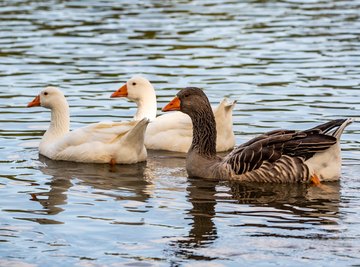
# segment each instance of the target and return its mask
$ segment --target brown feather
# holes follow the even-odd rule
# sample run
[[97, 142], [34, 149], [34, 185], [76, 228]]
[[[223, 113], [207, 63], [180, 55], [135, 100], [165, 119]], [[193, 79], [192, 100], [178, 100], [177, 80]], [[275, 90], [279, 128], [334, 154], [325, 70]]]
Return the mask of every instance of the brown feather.
[[[331, 146], [335, 144], [337, 140], [332, 136], [321, 134], [319, 129], [312, 129], [314, 130], [298, 132], [282, 130], [272, 131], [257, 137], [238, 147], [231, 152], [224, 160], [233, 167], [233, 171], [237, 174], [242, 174], [246, 171], [251, 171], [258, 168], [266, 161], [271, 162], [275, 162], [284, 155], [303, 158], [305, 160], [309, 159], [316, 153], [327, 149]], [[238, 164], [239, 160], [242, 163], [246, 163], [247, 168], [245, 168], [244, 164]]]

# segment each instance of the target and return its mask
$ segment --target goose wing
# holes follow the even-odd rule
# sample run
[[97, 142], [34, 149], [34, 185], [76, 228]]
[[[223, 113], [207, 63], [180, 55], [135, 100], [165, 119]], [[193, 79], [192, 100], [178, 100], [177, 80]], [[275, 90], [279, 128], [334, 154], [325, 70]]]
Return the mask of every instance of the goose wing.
[[145, 141], [146, 147], [150, 149], [161, 150], [165, 150], [183, 152], [187, 152], [191, 144], [192, 138], [192, 125], [191, 120], [189, 116], [183, 113], [175, 111], [170, 113], [164, 114], [159, 116], [148, 125], [145, 136]]
[[132, 129], [134, 128], [138, 121], [132, 121], [114, 122], [108, 121], [110, 122], [103, 122], [95, 123], [85, 127], [78, 129], [74, 131], [83, 139], [87, 139], [87, 142], [94, 141], [98, 141], [106, 143], [112, 142], [113, 139], [118, 137], [124, 135]]
[[327, 149], [336, 143], [337, 139], [335, 137], [323, 134], [321, 129], [314, 128], [309, 130], [300, 132], [288, 130], [275, 130], [259, 136], [237, 147], [223, 159], [223, 162], [229, 164], [235, 174], [239, 175], [259, 168], [264, 162], [268, 162], [272, 163], [280, 159], [284, 154], [293, 157], [300, 157], [306, 160], [306, 159], [310, 158], [316, 153]]
[[104, 143], [104, 144], [113, 142], [116, 139], [124, 135], [128, 132], [136, 125], [137, 121], [133, 121], [129, 122], [104, 122], [94, 123], [84, 127], [76, 129], [72, 131], [67, 134], [59, 141], [58, 146], [63, 148], [70, 146], [77, 146], [88, 143], [97, 142]]

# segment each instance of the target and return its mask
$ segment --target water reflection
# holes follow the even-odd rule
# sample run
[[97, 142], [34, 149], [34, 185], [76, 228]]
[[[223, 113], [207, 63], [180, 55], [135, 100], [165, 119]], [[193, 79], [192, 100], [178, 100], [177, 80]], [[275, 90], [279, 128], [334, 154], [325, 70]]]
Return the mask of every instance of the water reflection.
[[39, 169], [43, 174], [53, 176], [47, 184], [51, 190], [48, 191], [31, 194], [33, 201], [38, 201], [43, 207], [43, 211], [50, 215], [54, 215], [64, 211], [63, 206], [67, 204], [67, 197], [68, 191], [76, 182], [76, 186], [86, 186], [96, 190], [95, 195], [101, 199], [101, 196], [110, 197], [116, 200], [128, 200], [146, 202], [151, 195], [152, 187], [151, 175], [146, 170], [146, 163], [140, 163], [132, 165], [117, 165], [113, 167], [106, 164], [89, 164], [70, 162], [58, 161], [54, 161], [40, 155], [39, 160], [45, 165]]
[[[213, 260], [218, 259], [222, 256], [215, 254], [212, 257], [209, 253], [201, 254], [219, 238], [216, 221], [226, 218], [233, 219], [230, 224], [231, 228], [239, 228], [236, 233], [246, 230], [246, 236], [271, 236], [291, 238], [312, 238], [319, 239], [328, 238], [329, 233], [340, 232], [337, 228], [339, 214], [340, 186], [339, 182], [323, 184], [318, 186], [300, 184], [296, 185], [262, 184], [247, 184], [236, 182], [223, 182], [205, 181], [201, 179], [188, 179], [187, 198], [193, 207], [186, 212], [190, 227], [187, 235], [171, 242], [169, 246], [173, 254], [181, 258], [203, 260]], [[322, 232], [305, 234], [301, 231], [323, 225]], [[331, 225], [336, 227], [329, 227]]]
[[[266, 215], [268, 221], [262, 227], [278, 227], [284, 229], [304, 228], [303, 224], [320, 225], [338, 224], [340, 193], [340, 183], [336, 182], [328, 183], [317, 186], [300, 184], [296, 185], [266, 184], [242, 184], [231, 181], [228, 192], [231, 198], [239, 204], [246, 204], [252, 207], [262, 207], [270, 213]], [[230, 214], [238, 214], [248, 216], [258, 216], [263, 212], [259, 209], [234, 212]], [[247, 226], [246, 222], [237, 226]], [[275, 211], [277, 214], [270, 214]], [[222, 214], [227, 214], [227, 212], [222, 212]]]
[[184, 158], [179, 155], [164, 153], [151, 153], [146, 166], [118, 166], [112, 171], [108, 166], [64, 163], [39, 159], [47, 165], [39, 169], [37, 152], [33, 144], [44, 133], [38, 130], [48, 126], [47, 110], [27, 110], [24, 105], [45, 85], [59, 85], [69, 98], [73, 128], [104, 120], [128, 120], [136, 111], [135, 103], [127, 101], [109, 101], [109, 94], [123, 81], [136, 74], [142, 74], [151, 80], [157, 91], [159, 109], [183, 87], [191, 85], [203, 88], [213, 104], [226, 97], [239, 101], [234, 113], [234, 129], [239, 143], [275, 128], [305, 129], [329, 119], [359, 116], [360, 98], [359, 21], [359, 1], [268, 1], [264, 0], [244, 1], [176, 1], [52, 0], [48, 1], [6, 0], [0, 6], [1, 43], [0, 88], [1, 108], [0, 150], [2, 177], [0, 184], [2, 204], [1, 216], [1, 256], [5, 259], [17, 259], [25, 264], [52, 266], [56, 258], [65, 266], [84, 265], [163, 265], [152, 259], [161, 258], [166, 262], [170, 253], [175, 265], [197, 265], [201, 259], [223, 258], [211, 262], [215, 265], [269, 265], [304, 266], [310, 261], [316, 265], [350, 265], [359, 260], [359, 186], [358, 172], [360, 123], [351, 124], [342, 140], [345, 163], [340, 195], [340, 183], [328, 184], [324, 187], [251, 185], [232, 183], [216, 183], [187, 179]]
[[209, 246], [218, 238], [217, 231], [214, 221], [216, 214], [215, 208], [216, 204], [216, 188], [217, 182], [209, 181], [198, 179], [189, 178], [189, 183], [186, 189], [188, 194], [187, 195], [188, 201], [192, 204], [192, 209], [188, 210], [186, 218], [192, 222], [189, 223], [190, 229], [187, 236], [169, 244], [172, 248], [172, 250], [176, 256], [184, 257], [188, 259], [196, 259], [209, 260], [216, 259], [216, 257], [206, 257], [197, 253], [196, 249], [201, 248], [205, 248]]

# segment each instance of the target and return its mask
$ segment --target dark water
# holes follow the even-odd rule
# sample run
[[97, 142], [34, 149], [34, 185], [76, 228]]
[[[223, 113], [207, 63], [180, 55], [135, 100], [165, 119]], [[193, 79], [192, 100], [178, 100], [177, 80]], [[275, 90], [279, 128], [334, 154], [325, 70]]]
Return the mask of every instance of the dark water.
[[109, 95], [134, 74], [142, 74], [152, 81], [157, 90], [160, 108], [181, 88], [190, 85], [204, 88], [212, 103], [216, 104], [225, 96], [238, 101], [234, 114], [234, 126], [238, 144], [262, 132], [277, 128], [303, 129], [333, 118], [360, 117], [360, 1], [305, 0], [301, 1], [215, 1], [140, 1], [42, 1], [8, 0], [0, 2], [0, 204], [0, 266], [215, 266], [268, 265], [303, 266], [344, 266], [360, 264], [360, 214], [359, 149], [360, 128], [358, 123], [351, 124], [343, 136], [343, 174], [340, 182], [325, 184], [321, 187], [278, 185], [245, 185], [224, 182], [218, 183], [186, 178], [184, 155], [176, 153], [150, 152], [147, 163], [111, 168], [106, 165], [81, 164], [50, 161], [38, 155], [37, 144], [49, 122], [49, 111], [39, 108], [27, 109], [26, 104], [46, 85], [57, 85], [66, 93], [71, 107], [72, 129], [103, 120], [120, 120], [131, 119], [136, 110], [135, 104], [122, 99], [109, 99]]

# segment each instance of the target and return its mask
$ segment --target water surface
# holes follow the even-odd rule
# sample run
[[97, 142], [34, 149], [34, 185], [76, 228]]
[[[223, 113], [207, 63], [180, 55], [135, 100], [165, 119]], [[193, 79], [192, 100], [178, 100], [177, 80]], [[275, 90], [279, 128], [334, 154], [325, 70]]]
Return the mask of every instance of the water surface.
[[360, 213], [359, 150], [360, 128], [357, 122], [348, 127], [342, 139], [343, 170], [341, 181], [317, 187], [300, 185], [246, 185], [233, 182], [211, 182], [187, 178], [185, 168], [185, 154], [150, 151], [147, 163], [111, 168], [107, 165], [69, 163], [52, 161], [38, 155], [37, 145], [49, 122], [49, 112], [41, 108], [27, 109], [26, 105], [46, 85], [57, 85], [65, 92], [71, 108], [72, 129], [103, 120], [130, 120], [135, 113], [136, 105], [124, 99], [109, 99], [110, 94], [134, 74], [142, 74], [152, 81], [157, 91], [159, 111], [183, 87], [191, 85], [203, 88], [214, 106], [224, 97], [238, 101], [234, 113], [234, 128], [238, 144], [263, 132], [278, 128], [303, 129], [331, 119], [350, 117], [358, 118], [360, 106], [360, 1], [305, 0], [301, 1], [221, 1], [217, 0], [147, 1], [94, 1], [47, 1], [5, 0], [0, 3], [0, 169], [0, 266], [187, 266], [292, 265], [342, 266], [360, 264]]

